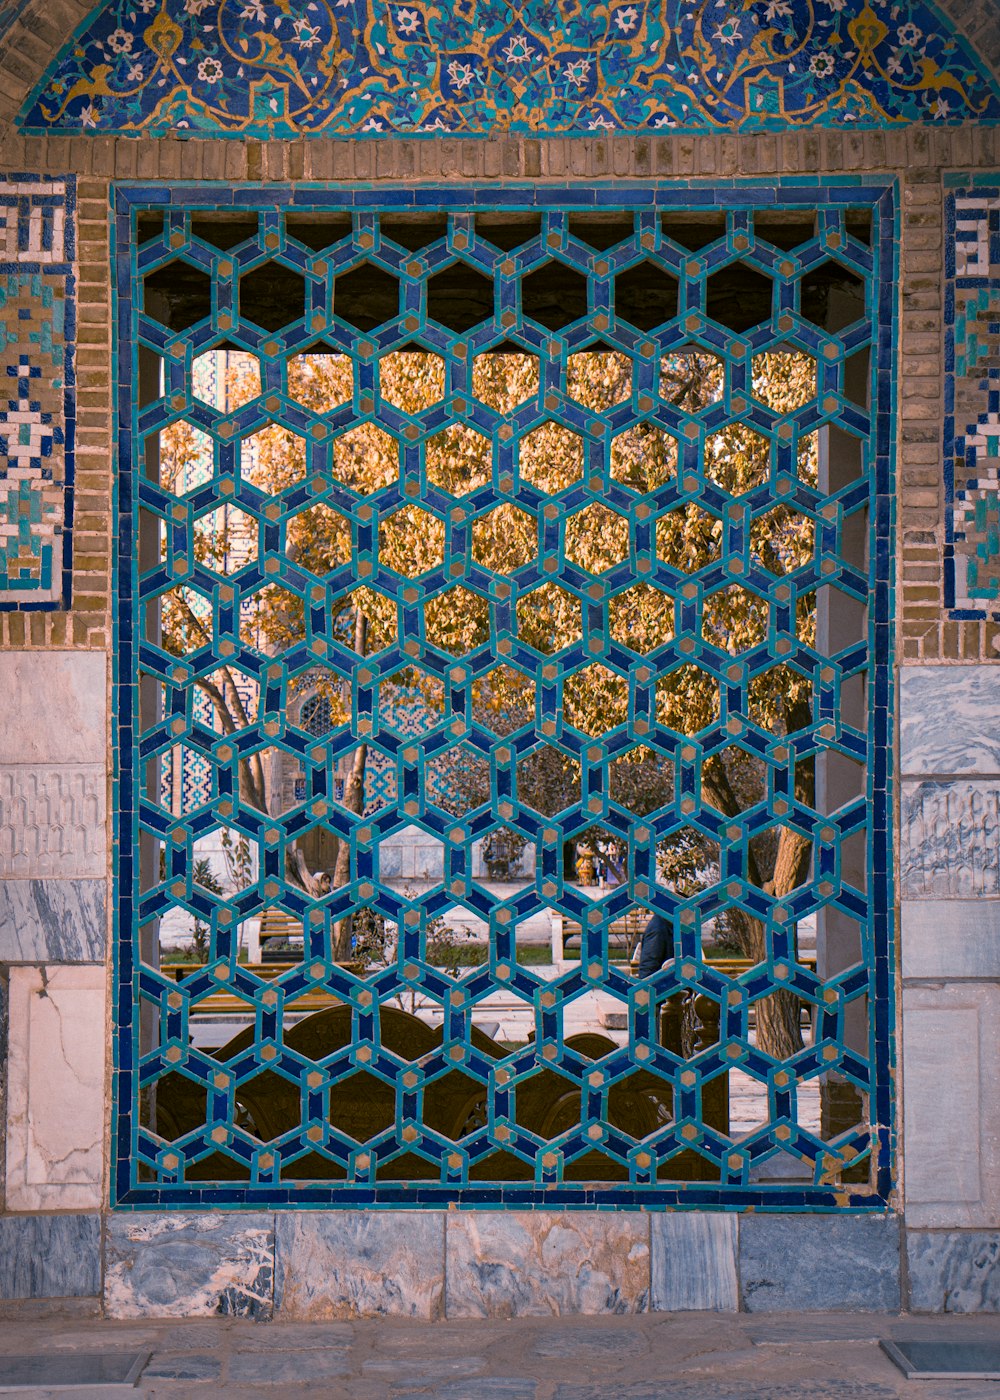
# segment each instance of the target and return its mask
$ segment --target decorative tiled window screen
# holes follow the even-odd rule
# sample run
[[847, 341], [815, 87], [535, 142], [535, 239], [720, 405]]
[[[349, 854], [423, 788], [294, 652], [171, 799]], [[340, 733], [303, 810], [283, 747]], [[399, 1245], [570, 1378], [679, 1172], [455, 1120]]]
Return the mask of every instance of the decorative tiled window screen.
[[[119, 794], [116, 1201], [135, 1205], [500, 1204], [885, 1208], [892, 1153], [888, 802], [894, 189], [847, 180], [818, 186], [331, 189], [117, 188], [117, 318], [120, 427], [118, 670]], [[651, 913], [663, 917], [662, 965], [639, 972]]]

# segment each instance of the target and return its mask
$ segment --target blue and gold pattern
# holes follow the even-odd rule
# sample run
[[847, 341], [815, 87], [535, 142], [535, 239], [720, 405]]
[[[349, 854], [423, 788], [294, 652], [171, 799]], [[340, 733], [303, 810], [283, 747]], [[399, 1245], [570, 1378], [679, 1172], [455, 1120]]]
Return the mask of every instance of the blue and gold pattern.
[[945, 602], [958, 618], [1000, 618], [1000, 176], [954, 176], [946, 196], [946, 405], [944, 456], [947, 496], [945, 570]]
[[74, 227], [74, 181], [20, 175], [0, 178], [0, 610], [58, 608], [69, 603], [70, 580], [75, 404], [74, 353], [75, 330]]
[[19, 120], [25, 130], [42, 133], [77, 131], [155, 135], [169, 132], [267, 139], [300, 136], [485, 134], [502, 131], [535, 135], [672, 129], [761, 131], [813, 125], [871, 128], [912, 121], [949, 122], [1000, 120], [1000, 88], [968, 44], [927, 0], [616, 0], [590, 6], [575, 0], [528, 0], [513, 7], [502, 0], [411, 0], [312, 0], [298, 8], [278, 0], [107, 0], [62, 51], [29, 98]]
[[[890, 365], [894, 338], [895, 187], [845, 179], [812, 186], [509, 188], [505, 208], [539, 216], [539, 232], [508, 252], [483, 238], [473, 216], [496, 210], [495, 192], [437, 187], [386, 190], [120, 187], [115, 190], [120, 483], [115, 716], [120, 757], [114, 1200], [132, 1206], [364, 1204], [885, 1209], [892, 1182], [892, 958], [889, 838], [893, 407]], [[622, 486], [609, 470], [611, 438], [635, 422], [662, 423], [684, 443], [678, 473], [648, 496]], [[473, 423], [492, 438], [492, 478], [457, 502], [428, 477], [423, 444], [446, 423]], [[142, 447], [180, 419], [194, 420], [213, 443], [213, 478], [180, 499], [143, 469]], [[262, 359], [262, 396], [227, 414], [196, 401], [189, 366], [209, 346], [234, 343]], [[583, 437], [587, 472], [552, 498], [520, 479], [518, 439], [553, 417]], [[809, 835], [815, 854], [806, 880], [781, 901], [745, 879], [751, 835], [785, 820]], [[380, 563], [380, 521], [415, 502], [448, 530], [443, 564], [413, 582]], [[473, 357], [512, 342], [539, 356], [544, 374], [533, 398], [505, 418], [474, 398]], [[268, 420], [309, 439], [307, 477], [271, 497], [245, 478], [238, 442]], [[270, 332], [240, 317], [237, 281], [275, 256], [306, 278], [306, 315]], [[736, 502], [706, 469], [705, 436], [727, 422], [749, 423], [771, 443], [767, 478]], [[626, 882], [593, 900], [564, 876], [563, 844], [599, 821], [623, 834], [631, 854]], [[381, 358], [417, 343], [444, 358], [448, 391], [438, 405], [411, 418], [380, 397]], [[610, 764], [638, 744], [652, 745], [674, 766], [675, 802], [640, 820], [608, 797]], [[748, 394], [752, 356], [791, 344], [817, 361], [816, 397], [787, 415], [768, 412]], [[630, 555], [600, 579], [581, 571], [563, 547], [567, 517], [600, 502], [630, 519]], [[702, 636], [704, 608], [736, 578], [769, 602], [765, 643], [737, 659]], [[701, 763], [736, 742], [767, 766], [766, 797], [732, 824], [701, 793]], [[566, 393], [567, 355], [596, 341], [632, 360], [632, 397], [596, 416]], [[642, 656], [608, 630], [610, 597], [646, 581], [674, 598], [677, 635]], [[540, 556], [498, 576], [469, 553], [473, 522], [507, 503], [539, 520]], [[398, 775], [393, 803], [373, 816], [339, 808], [331, 790], [339, 758], [364, 741], [390, 755]], [[578, 600], [585, 634], [551, 657], [519, 638], [517, 598], [553, 581]], [[651, 526], [664, 512], [695, 503], [715, 519], [723, 549], [712, 565], [690, 576], [657, 554]], [[611, 925], [637, 905], [660, 910], [673, 929], [674, 955], [656, 976], [640, 981], [610, 955]], [[318, 341], [354, 365], [351, 401], [318, 415], [288, 395], [286, 363]], [[691, 738], [657, 719], [656, 681], [693, 662], [719, 681], [717, 721]], [[322, 578], [293, 563], [285, 548], [289, 523], [318, 502], [351, 522], [351, 555]], [[518, 758], [550, 743], [580, 764], [581, 798], [546, 818], [518, 799]], [[693, 822], [720, 844], [719, 875], [711, 887], [687, 897], [657, 879], [657, 843]], [[774, 283], [771, 317], [736, 335], [705, 313], [710, 276], [733, 263]], [[272, 979], [239, 961], [237, 928], [266, 907], [279, 908], [304, 928], [302, 956]], [[441, 723], [404, 737], [378, 724], [380, 685], [417, 665], [447, 697]], [[501, 662], [536, 683], [536, 721], [515, 735], [498, 736], [472, 707], [473, 686]], [[691, 414], [659, 398], [661, 357], [695, 346], [725, 363], [724, 398]], [[597, 659], [628, 693], [627, 716], [601, 736], [575, 731], [564, 715], [563, 690]], [[145, 775], [178, 742], [204, 755], [213, 770], [211, 801], [180, 818], [158, 804]], [[678, 279], [679, 313], [650, 332], [615, 316], [615, 275], [644, 262]], [[400, 443], [398, 476], [362, 496], [342, 481], [336, 443], [364, 423], [389, 428]], [[435, 755], [469, 746], [492, 766], [491, 796], [461, 818], [435, 804], [426, 780]], [[781, 504], [814, 521], [816, 550], [792, 575], [769, 574], [750, 549], [754, 523]], [[261, 860], [243, 890], [217, 895], [193, 880], [194, 843], [221, 825], [256, 845]], [[800, 286], [833, 258], [864, 286], [864, 316], [835, 334], [800, 315]], [[428, 317], [427, 281], [443, 268], [471, 268], [494, 285], [494, 310], [460, 333]], [[729, 974], [703, 957], [702, 926], [723, 908], [743, 907], [766, 926], [766, 960]], [[785, 737], [753, 722], [753, 679], [781, 664], [810, 680], [810, 722]], [[221, 506], [243, 510], [260, 532], [259, 558], [224, 577], [199, 561], [198, 525]], [[814, 1031], [799, 1054], [778, 1062], [757, 1047], [751, 1013], [778, 988], [791, 989], [812, 1012]], [[399, 282], [398, 314], [360, 331], [332, 311], [333, 280], [367, 264]], [[352, 714], [319, 742], [286, 718], [295, 684], [321, 665], [348, 687]], [[241, 760], [278, 746], [306, 772], [305, 800], [269, 816], [240, 785]], [[444, 878], [402, 893], [380, 876], [380, 843], [414, 824], [444, 850]], [[310, 893], [288, 878], [288, 844], [320, 826], [350, 846], [349, 884]], [[488, 638], [466, 654], [441, 649], [424, 630], [424, 609], [456, 587], [478, 596], [488, 613]], [[203, 319], [170, 330], [142, 300], [142, 283], [181, 263], [212, 279]], [[833, 653], [797, 630], [797, 602], [826, 587], [869, 607], [857, 639]], [[357, 654], [332, 622], [342, 597], [361, 585], [394, 602], [399, 634], [379, 651]], [[473, 877], [472, 844], [506, 826], [537, 850], [535, 877], [498, 895]], [[587, 311], [560, 330], [545, 329], [522, 311], [524, 280], [545, 268], [587, 280]], [[548, 910], [580, 925], [580, 959], [546, 975], [517, 959], [518, 926]], [[372, 909], [399, 929], [396, 953], [369, 975], [331, 956], [338, 921]], [[197, 719], [197, 682], [225, 665], [254, 680], [260, 700], [233, 734]], [[211, 931], [207, 964], [175, 979], [148, 952], [157, 918], [185, 910]], [[858, 445], [857, 467], [839, 487], [808, 484], [797, 471], [797, 439], [831, 423]], [[868, 773], [861, 794], [823, 815], [796, 796], [796, 763], [823, 755]], [[282, 650], [256, 643], [239, 622], [257, 594], [277, 583], [304, 608], [300, 640]], [[428, 955], [433, 929], [454, 906], [489, 926], [488, 962], [450, 971]], [[142, 628], [156, 602], [181, 587], [204, 599], [212, 620], [179, 655]], [[856, 927], [855, 953], [816, 972], [795, 954], [794, 925], [821, 910]], [[190, 1041], [197, 1006], [222, 990], [243, 1007], [248, 1028], [220, 1059]], [[581, 1049], [564, 1022], [593, 991], [613, 997], [628, 1023], [619, 1043]], [[848, 1125], [803, 1126], [796, 1098], [831, 1075], [868, 1107]], [[765, 1086], [763, 1121], [732, 1135], [708, 1107], [736, 1071]], [[528, 1041], [499, 1048], [475, 1027], [490, 999], [503, 994], [528, 1010], [534, 1029]], [[786, 251], [754, 231], [758, 210], [818, 210], [812, 233]], [[726, 214], [716, 238], [689, 252], [665, 235], [660, 217], [674, 210]], [[387, 1120], [348, 1132], [334, 1106], [358, 1077], [390, 1104]], [[335, 1004], [348, 1036], [321, 1052], [293, 1023], [319, 992]], [[198, 209], [258, 216], [257, 234], [224, 251], [199, 237]], [[682, 1000], [716, 1014], [716, 1037], [664, 1041], [658, 1013]], [[659, 1120], [631, 1133], [609, 1107], [637, 1081], [660, 1085]], [[388, 216], [440, 210], [448, 226], [415, 253], [392, 240]], [[403, 999], [437, 1012], [438, 1038], [407, 1054], [393, 1031]], [[261, 1079], [291, 1100], [293, 1120], [268, 1131], [239, 1110]], [[620, 241], [598, 252], [568, 230], [573, 211], [615, 211]], [[563, 1119], [536, 1121], [523, 1108], [543, 1076], [554, 1075], [576, 1107]], [[431, 1113], [437, 1090], [454, 1076], [467, 1080], [472, 1108], [450, 1132]], [[316, 252], [295, 242], [290, 216], [335, 215], [333, 242]], [[845, 365], [870, 350], [870, 413], [844, 385]], [[140, 346], [163, 365], [160, 397], [136, 401]], [[866, 848], [866, 888], [851, 883], [841, 853], [849, 840]], [[170, 1084], [190, 1112], [154, 1120], [149, 1106]], [[866, 520], [872, 536], [864, 567], [849, 563], [847, 539]], [[139, 566], [138, 533], [156, 526], [164, 546]], [[840, 697], [862, 680], [864, 708], [849, 720]], [[870, 240], [851, 233], [847, 212], [871, 211]], [[774, 1160], [795, 1163], [797, 1180], [773, 1180]], [[140, 870], [139, 850], [164, 850]], [[601, 1156], [596, 1182], [582, 1164]], [[848, 1030], [863, 1007], [867, 1030]]]

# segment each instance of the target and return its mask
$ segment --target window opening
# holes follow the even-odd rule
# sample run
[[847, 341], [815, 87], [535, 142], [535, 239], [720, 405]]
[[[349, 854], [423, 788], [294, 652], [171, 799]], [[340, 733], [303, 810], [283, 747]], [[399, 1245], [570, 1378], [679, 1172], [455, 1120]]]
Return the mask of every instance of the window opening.
[[701, 1204], [882, 1204], [888, 1183], [885, 789], [888, 549], [873, 546], [888, 470], [872, 432], [885, 386], [871, 374], [892, 207], [838, 204], [673, 212], [660, 223], [627, 210], [503, 214], [456, 195], [424, 221], [381, 212], [262, 214], [238, 246], [205, 231], [228, 226], [220, 210], [150, 210], [122, 191], [124, 350], [136, 354], [137, 394], [123, 387], [123, 443], [141, 442], [140, 480], [124, 482], [123, 565], [135, 570], [121, 601], [123, 818], [139, 835], [121, 842], [122, 948], [119, 1198], [133, 1200], [293, 1200], [304, 1182], [333, 1204], [349, 1185], [393, 1205], [417, 1182], [437, 1201], [486, 1190], [493, 1201], [580, 1203], [581, 1183], [622, 1204], [681, 1202], [696, 1188]]

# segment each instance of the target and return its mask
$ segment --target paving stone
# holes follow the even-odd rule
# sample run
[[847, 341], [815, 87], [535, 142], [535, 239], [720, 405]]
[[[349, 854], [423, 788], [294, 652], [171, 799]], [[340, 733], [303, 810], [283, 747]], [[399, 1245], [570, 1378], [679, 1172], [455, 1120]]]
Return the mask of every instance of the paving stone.
[[[276, 1327], [255, 1324], [241, 1327], [232, 1335], [241, 1350], [258, 1351], [269, 1350], [277, 1344], [284, 1350], [309, 1350], [348, 1346], [355, 1339], [355, 1329], [348, 1323], [318, 1323], [314, 1324], [289, 1324]], [[437, 1333], [429, 1333], [432, 1338]]]
[[401, 1370], [405, 1372], [408, 1381], [428, 1383], [439, 1380], [448, 1380], [454, 1377], [463, 1379], [480, 1375], [487, 1369], [488, 1362], [484, 1356], [416, 1357], [406, 1355], [371, 1360], [364, 1363], [361, 1373], [367, 1378], [385, 1378], [398, 1382]]
[[181, 1353], [155, 1355], [143, 1373], [143, 1380], [164, 1379], [199, 1381], [217, 1380], [221, 1374], [221, 1359], [215, 1356]]
[[349, 1372], [346, 1349], [291, 1351], [236, 1352], [230, 1358], [228, 1372], [230, 1380], [258, 1383], [280, 1384], [319, 1380], [346, 1376]]
[[[494, 1377], [447, 1383], [436, 1388], [433, 1392], [433, 1400], [535, 1400], [537, 1386], [534, 1379]], [[393, 1400], [408, 1400], [411, 1396], [416, 1400], [421, 1400], [429, 1394], [426, 1390], [392, 1390]]]
[[539, 1358], [552, 1359], [586, 1359], [590, 1357], [606, 1359], [611, 1355], [624, 1358], [648, 1351], [648, 1344], [643, 1336], [633, 1329], [619, 1328], [612, 1330], [593, 1328], [561, 1328], [547, 1329], [532, 1343], [531, 1354]]
[[830, 1317], [807, 1315], [797, 1318], [759, 1321], [751, 1317], [744, 1325], [745, 1334], [755, 1345], [782, 1344], [799, 1344], [811, 1346], [824, 1341], [873, 1341], [886, 1334], [890, 1323], [895, 1320], [894, 1315], [873, 1313], [859, 1316]]
[[557, 1387], [552, 1400], [807, 1400], [828, 1400], [897, 1400], [898, 1390], [881, 1385], [840, 1380], [795, 1382], [788, 1385], [764, 1381], [760, 1383], [731, 1380], [716, 1382], [709, 1380], [614, 1382], [595, 1385], [564, 1384]]

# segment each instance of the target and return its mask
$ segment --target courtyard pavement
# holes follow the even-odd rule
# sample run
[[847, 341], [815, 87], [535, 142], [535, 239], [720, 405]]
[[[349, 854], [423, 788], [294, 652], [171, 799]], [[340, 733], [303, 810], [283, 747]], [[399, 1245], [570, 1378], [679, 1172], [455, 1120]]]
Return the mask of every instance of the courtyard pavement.
[[872, 1314], [659, 1314], [601, 1317], [547, 1317], [431, 1323], [384, 1319], [322, 1323], [260, 1323], [229, 1319], [110, 1322], [85, 1312], [6, 1304], [0, 1314], [0, 1376], [3, 1356], [69, 1353], [80, 1359], [96, 1352], [148, 1352], [151, 1357], [134, 1391], [97, 1387], [20, 1391], [36, 1400], [110, 1400], [113, 1394], [169, 1400], [281, 1400], [315, 1396], [317, 1400], [790, 1400], [828, 1397], [834, 1400], [893, 1400], [901, 1396], [926, 1400], [1000, 1400], [1000, 1381], [907, 1381], [878, 1347], [879, 1337], [1000, 1343], [1000, 1317], [912, 1318]]

